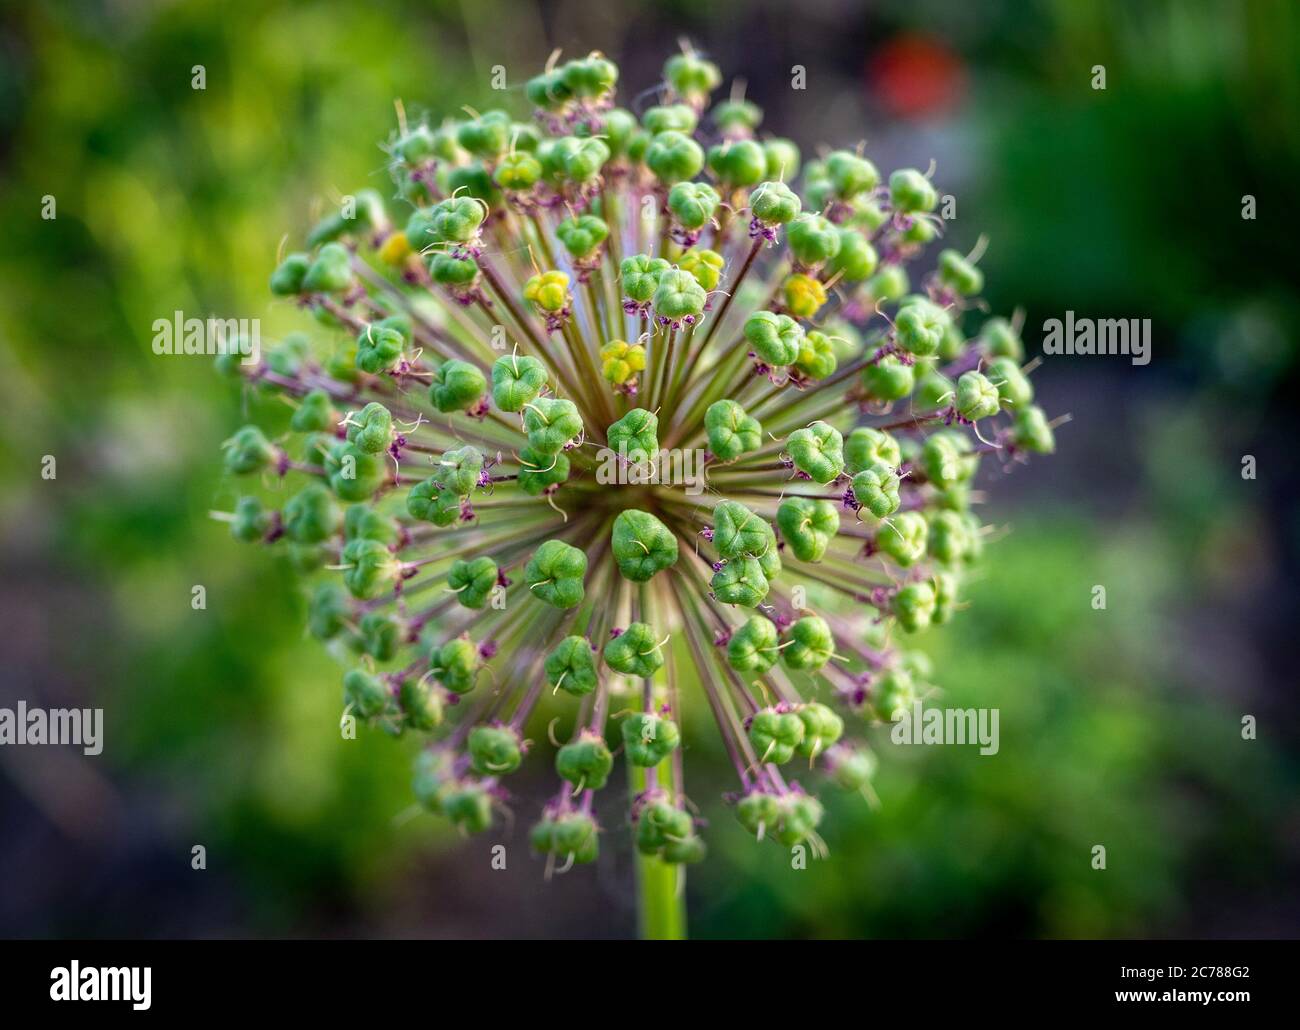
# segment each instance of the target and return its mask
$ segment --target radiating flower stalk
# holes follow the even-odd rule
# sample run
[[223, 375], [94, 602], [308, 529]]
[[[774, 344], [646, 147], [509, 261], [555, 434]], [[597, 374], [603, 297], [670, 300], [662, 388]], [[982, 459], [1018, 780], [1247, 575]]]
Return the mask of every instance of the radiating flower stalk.
[[[883, 180], [861, 147], [828, 151], [805, 164], [793, 142], [758, 135], [762, 111], [739, 93], [709, 106], [722, 78], [716, 66], [686, 46], [666, 63], [655, 103], [637, 115], [616, 105], [617, 66], [599, 54], [550, 65], [528, 84], [526, 121], [496, 109], [437, 124], [400, 122], [387, 143], [393, 198], [365, 189], [312, 229], [305, 248], [280, 259], [270, 286], [322, 326], [320, 341], [293, 334], [252, 365], [225, 355], [219, 367], [293, 407], [286, 433], [274, 439], [250, 424], [223, 445], [229, 473], [262, 477], [265, 489], [222, 514], [237, 538], [276, 546], [313, 582], [308, 627], [349, 667], [342, 678], [343, 718], [423, 740], [413, 787], [419, 803], [467, 832], [485, 831], [506, 809], [509, 777], [550, 737], [557, 785], [529, 836], [549, 875], [596, 859], [601, 833], [592, 805], [622, 752], [633, 787], [628, 816], [641, 864], [645, 933], [676, 935], [680, 866], [705, 856], [704, 828], [684, 784], [683, 710], [698, 703], [711, 714], [735, 773], [734, 814], [753, 837], [822, 854], [817, 781], [870, 797], [876, 759], [864, 738], [932, 689], [929, 661], [906, 640], [961, 609], [961, 582], [990, 531], [972, 509], [982, 457], [1002, 467], [1054, 449], [1053, 424], [1035, 404], [1015, 319], [985, 317], [979, 256], [940, 248], [939, 193], [926, 172], [903, 168]], [[706, 488], [694, 492], [659, 458], [699, 452]], [[544, 726], [531, 719], [547, 694], [564, 698], [563, 714]]]

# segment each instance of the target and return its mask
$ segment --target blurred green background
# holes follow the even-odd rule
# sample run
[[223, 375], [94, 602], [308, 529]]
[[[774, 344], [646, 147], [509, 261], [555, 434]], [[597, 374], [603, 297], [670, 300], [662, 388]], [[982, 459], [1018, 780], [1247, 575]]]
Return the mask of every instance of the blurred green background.
[[[849, 2], [779, 3], [255, 2], [12, 5], [0, 14], [0, 354], [4, 656], [0, 702], [105, 707], [106, 751], [91, 761], [68, 749], [0, 748], [0, 935], [303, 935], [612, 936], [633, 933], [630, 856], [617, 784], [607, 791], [607, 845], [600, 865], [545, 883], [519, 826], [462, 843], [409, 807], [410, 742], [338, 738], [338, 668], [302, 631], [304, 604], [295, 576], [206, 517], [234, 500], [217, 455], [243, 405], [200, 359], [154, 356], [151, 323], [174, 312], [262, 317], [267, 338], [303, 325], [293, 308], [271, 303], [264, 286], [282, 235], [298, 236], [330, 198], [385, 181], [380, 143], [394, 123], [393, 99], [439, 116], [487, 99], [492, 65], [520, 84], [559, 46], [569, 55], [599, 47], [621, 62], [625, 97], [652, 85], [678, 36], [690, 36], [767, 109], [766, 128], [812, 146], [859, 140], [882, 168], [938, 160], [938, 182], [959, 197], [956, 246], [989, 232], [989, 299], [999, 312], [1023, 303], [1031, 328], [1064, 313], [1153, 319], [1154, 360], [1138, 369], [1120, 358], [1050, 359], [1035, 377], [1048, 411], [1074, 413], [1055, 459], [1016, 469], [994, 493], [989, 520], [1008, 524], [961, 619], [932, 642], [950, 703], [1001, 709], [1001, 752], [882, 746], [881, 810], [836, 797], [825, 826], [831, 858], [795, 872], [780, 850], [751, 843], [717, 799], [726, 783], [705, 721], [688, 728], [687, 783], [709, 818], [713, 857], [688, 878], [696, 936], [1295, 936], [1300, 927], [1294, 643], [1296, 561], [1296, 181], [1300, 173], [1300, 10], [1290, 3]], [[548, 781], [541, 761], [520, 786], [519, 820], [529, 820]], [[508, 870], [490, 870], [489, 847], [510, 844]], [[807, 67], [808, 90], [790, 90], [791, 66]], [[1107, 586], [1108, 610], [1091, 610], [1092, 585]], [[207, 587], [207, 610], [190, 609], [192, 585]], [[1256, 455], [1259, 478], [1241, 479], [1242, 455]], [[1107, 846], [1107, 870], [1091, 869], [1093, 845]], [[1241, 739], [1245, 714], [1258, 718], [1258, 740]], [[207, 848], [207, 870], [191, 870], [192, 846]], [[57, 457], [57, 480], [40, 479], [45, 454]], [[1096, 64], [1107, 67], [1106, 91], [1089, 86]], [[192, 66], [205, 66], [206, 90], [191, 89]], [[1256, 197], [1258, 218], [1241, 218], [1244, 195]]]

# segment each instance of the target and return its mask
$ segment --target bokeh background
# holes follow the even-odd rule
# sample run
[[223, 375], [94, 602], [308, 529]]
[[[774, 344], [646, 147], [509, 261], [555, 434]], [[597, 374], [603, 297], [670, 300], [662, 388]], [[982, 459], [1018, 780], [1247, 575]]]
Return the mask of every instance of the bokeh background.
[[[493, 64], [520, 84], [552, 51], [604, 50], [621, 63], [625, 96], [655, 83], [662, 60], [685, 35], [747, 83], [771, 130], [811, 146], [861, 140], [881, 168], [938, 160], [937, 180], [960, 200], [950, 237], [963, 248], [988, 231], [988, 297], [999, 312], [1024, 304], [1030, 328], [1064, 314], [1152, 318], [1155, 355], [1145, 368], [1118, 358], [1050, 358], [1035, 378], [1048, 411], [1073, 413], [1055, 458], [1018, 469], [996, 491], [989, 519], [1008, 525], [962, 618], [930, 641], [952, 705], [1001, 708], [1001, 753], [987, 759], [966, 748], [885, 748], [878, 813], [855, 797], [834, 799], [825, 827], [832, 857], [798, 873], [779, 849], [754, 846], [716, 799], [725, 788], [704, 722], [689, 729], [688, 784], [710, 818], [711, 859], [688, 876], [695, 936], [1295, 936], [1300, 930], [1295, 601], [1299, 536], [1295, 463], [1300, 145], [1300, 8], [1277, 2], [748, 2], [330, 2], [147, 1], [7, 5], [0, 16], [0, 562], [0, 704], [102, 705], [108, 725], [102, 757], [59, 748], [0, 748], [0, 936], [618, 936], [633, 933], [630, 844], [614, 825], [599, 866], [543, 883], [541, 862], [527, 858], [524, 829], [548, 783], [545, 761], [520, 776], [519, 826], [462, 842], [428, 816], [410, 817], [410, 742], [338, 737], [339, 669], [303, 632], [304, 599], [292, 573], [206, 517], [236, 496], [219, 471], [218, 444], [242, 421], [241, 402], [201, 359], [155, 357], [150, 324], [174, 311], [263, 317], [264, 336], [300, 326], [291, 308], [271, 304], [264, 285], [282, 235], [299, 235], [329, 199], [383, 179], [380, 143], [394, 123], [393, 98], [440, 116], [469, 101], [488, 105]], [[508, 870], [489, 869], [489, 846], [510, 844]], [[207, 611], [190, 609], [191, 585], [207, 586]], [[1092, 585], [1107, 586], [1108, 610], [1090, 609]], [[616, 825], [623, 798], [612, 783], [607, 821]], [[791, 66], [807, 67], [807, 90], [790, 89]], [[57, 480], [40, 479], [44, 454], [58, 457]], [[190, 869], [193, 845], [207, 848], [207, 870]], [[1258, 740], [1241, 739], [1245, 714], [1258, 719]], [[57, 198], [57, 219], [39, 218], [44, 195]], [[1104, 873], [1089, 864], [1097, 843], [1109, 851]], [[193, 65], [206, 66], [206, 90], [191, 89]], [[1245, 454], [1257, 457], [1258, 479], [1241, 478]], [[1089, 85], [1096, 64], [1108, 69], [1104, 92]], [[1244, 195], [1256, 197], [1258, 217], [1242, 219]]]

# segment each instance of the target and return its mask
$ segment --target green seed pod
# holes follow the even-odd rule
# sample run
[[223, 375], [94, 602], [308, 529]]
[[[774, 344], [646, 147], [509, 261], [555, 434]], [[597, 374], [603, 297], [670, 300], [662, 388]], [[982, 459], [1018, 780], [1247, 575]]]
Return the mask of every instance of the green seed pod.
[[693, 834], [693, 821], [688, 813], [665, 800], [658, 800], [644, 806], [637, 817], [635, 842], [639, 851], [644, 854], [654, 854], [660, 852], [669, 842], [688, 839]]
[[895, 320], [895, 334], [897, 342], [907, 351], [919, 357], [927, 357], [936, 354], [952, 321], [946, 311], [924, 297], [913, 295], [903, 300]]
[[331, 488], [337, 497], [344, 501], [357, 502], [370, 499], [388, 478], [388, 470], [384, 456], [369, 454], [360, 450], [353, 444], [337, 440], [324, 457], [324, 466]]
[[386, 450], [392, 440], [393, 435], [391, 414], [385, 406], [378, 402], [370, 402], [358, 413], [349, 413], [347, 435], [347, 439], [363, 452], [373, 454]]
[[787, 441], [787, 449], [797, 469], [808, 475], [818, 484], [826, 484], [835, 480], [843, 472], [844, 466], [842, 434], [827, 423], [819, 420], [791, 433]]
[[926, 176], [914, 169], [901, 169], [892, 173], [889, 179], [890, 202], [896, 211], [906, 214], [932, 211], [938, 203], [938, 196], [937, 192]]
[[576, 790], [603, 788], [613, 767], [613, 756], [603, 737], [592, 730], [583, 729], [576, 740], [560, 748], [557, 753], [555, 766], [557, 774], [563, 779], [575, 785]]
[[442, 814], [444, 798], [454, 782], [450, 766], [446, 756], [442, 753], [425, 750], [419, 753], [416, 760], [412, 786], [414, 795], [421, 806], [435, 814]]
[[770, 228], [792, 222], [800, 215], [802, 205], [798, 196], [784, 182], [777, 180], [770, 180], [761, 183], [751, 191], [749, 199], [751, 215], [764, 225]]
[[374, 599], [389, 590], [395, 583], [400, 564], [388, 547], [376, 541], [361, 539], [348, 542], [342, 550], [342, 563], [349, 566], [344, 575], [345, 585], [354, 597], [365, 600]]
[[814, 833], [822, 818], [823, 808], [815, 798], [801, 793], [792, 793], [783, 796], [779, 801], [779, 826], [774, 836], [779, 843], [788, 848], [801, 843]]
[[352, 669], [345, 674], [343, 682], [343, 695], [344, 703], [365, 720], [375, 718], [385, 713], [391, 705], [393, 700], [391, 691], [381, 679], [360, 669]]
[[520, 192], [530, 190], [541, 179], [543, 171], [540, 161], [532, 154], [525, 151], [515, 151], [502, 157], [493, 172], [493, 181], [504, 190]]
[[997, 388], [1001, 400], [1020, 410], [1032, 404], [1034, 393], [1028, 378], [1021, 371], [1018, 365], [1013, 359], [1005, 357], [992, 358], [987, 367], [987, 377]]
[[957, 575], [950, 571], [941, 571], [932, 576], [935, 598], [934, 609], [930, 619], [932, 625], [941, 625], [947, 623], [955, 612], [959, 598], [960, 583]]
[[756, 185], [765, 178], [767, 164], [766, 155], [761, 145], [750, 139], [729, 139], [710, 148], [707, 155], [707, 163], [710, 170], [722, 184], [731, 189]]
[[907, 294], [910, 287], [910, 281], [906, 269], [900, 264], [889, 263], [883, 266], [865, 282], [864, 288], [868, 296], [877, 301], [886, 302], [899, 300]]
[[927, 540], [927, 551], [932, 558], [945, 564], [952, 564], [962, 561], [966, 556], [970, 548], [970, 526], [967, 520], [961, 513], [953, 511], [938, 511], [931, 516]]
[[480, 271], [476, 262], [471, 258], [459, 258], [449, 253], [438, 253], [433, 256], [429, 263], [430, 275], [435, 282], [443, 286], [461, 288], [471, 286], [479, 279]]
[[[465, 244], [475, 240], [487, 212], [483, 199], [470, 196], [455, 196], [442, 201], [433, 207], [429, 216], [429, 229], [436, 242]], [[410, 238], [411, 245], [418, 248], [416, 239]], [[410, 233], [408, 224], [408, 239]]]
[[955, 324], [951, 324], [941, 344], [938, 356], [942, 362], [949, 363], [957, 361], [966, 352], [967, 342], [965, 336]]
[[388, 371], [397, 366], [403, 357], [407, 341], [399, 330], [372, 324], [358, 336], [355, 363], [356, 367], [362, 371], [373, 375]]
[[711, 291], [718, 286], [724, 266], [724, 260], [721, 255], [712, 250], [701, 248], [692, 248], [684, 253], [679, 260], [679, 268], [689, 273], [704, 290]]
[[653, 296], [653, 303], [656, 316], [676, 322], [689, 317], [695, 318], [702, 314], [707, 298], [706, 291], [689, 272], [676, 268], [670, 268], [661, 274]]
[[896, 440], [886, 432], [872, 427], [857, 427], [846, 438], [844, 450], [847, 471], [851, 474], [856, 474], [876, 464], [883, 464], [892, 469], [896, 469], [902, 462], [899, 446]]
[[303, 292], [305, 279], [311, 264], [311, 257], [305, 253], [291, 253], [283, 259], [270, 276], [270, 290], [274, 296], [295, 296]]
[[932, 369], [923, 373], [917, 381], [912, 397], [913, 411], [927, 411], [941, 408], [950, 403], [955, 393], [955, 385], [941, 373]]
[[545, 659], [544, 668], [548, 683], [554, 689], [562, 689], [573, 696], [580, 697], [591, 693], [597, 685], [598, 681], [594, 652], [589, 642], [583, 637], [574, 635], [565, 638]]
[[432, 649], [430, 656], [430, 673], [446, 688], [453, 693], [460, 695], [466, 694], [474, 688], [481, 665], [481, 659], [477, 646], [467, 637], [462, 636]]
[[584, 428], [576, 405], [570, 400], [540, 397], [525, 406], [523, 422], [524, 430], [528, 436], [530, 446], [538, 453], [555, 455], [560, 452], [568, 442], [581, 435]]
[[248, 425], [241, 428], [222, 444], [224, 465], [227, 472], [238, 475], [247, 475], [262, 471], [272, 466], [278, 457], [278, 451], [266, 438], [260, 428], [254, 425]]
[[879, 181], [879, 174], [875, 166], [867, 159], [849, 151], [840, 150], [832, 153], [825, 159], [825, 171], [835, 196], [841, 200], [847, 200], [859, 194], [871, 191]]
[[353, 279], [349, 251], [340, 243], [328, 243], [321, 247], [302, 280], [302, 291], [307, 292], [336, 293], [345, 291], [351, 286]]
[[710, 223], [720, 202], [719, 194], [709, 185], [705, 183], [684, 181], [674, 185], [668, 195], [668, 206], [678, 224], [687, 230], [698, 231]]
[[793, 318], [761, 309], [750, 315], [744, 324], [743, 331], [744, 336], [760, 359], [769, 365], [782, 367], [792, 365], [798, 358], [805, 334], [803, 329]]
[[618, 80], [618, 66], [598, 52], [593, 51], [588, 57], [568, 61], [561, 69], [561, 77], [564, 84], [575, 97], [597, 98], [613, 91]]
[[588, 183], [596, 178], [610, 158], [610, 150], [602, 140], [594, 138], [582, 138], [571, 136], [557, 140], [550, 154], [550, 163], [555, 172], [555, 177], [571, 183]]
[[713, 106], [711, 114], [714, 123], [724, 135], [737, 136], [747, 136], [757, 129], [762, 120], [763, 112], [757, 105], [750, 101], [742, 99], [728, 99]]
[[536, 400], [549, 377], [542, 361], [536, 357], [513, 354], [496, 359], [492, 367], [492, 394], [494, 403], [501, 411], [516, 413], [523, 410], [526, 405]]
[[619, 513], [614, 522], [612, 532], [612, 546], [614, 557], [623, 576], [634, 582], [646, 582], [659, 572], [674, 565], [678, 558], [678, 543], [674, 534], [655, 515], [636, 509], [629, 509]]
[[794, 273], [787, 277], [782, 285], [782, 295], [785, 308], [795, 318], [811, 319], [826, 302], [828, 297], [825, 287], [816, 277], [800, 273]]
[[880, 551], [892, 557], [897, 564], [906, 569], [924, 557], [927, 543], [928, 526], [923, 516], [916, 511], [899, 512], [890, 522], [884, 524], [877, 533], [876, 542]]
[[670, 864], [695, 864], [703, 861], [707, 856], [707, 844], [697, 835], [692, 835], [680, 840], [669, 840], [664, 846], [660, 856], [663, 861]]
[[575, 864], [587, 864], [597, 860], [599, 847], [598, 830], [593, 816], [580, 812], [571, 812], [556, 821], [553, 836], [553, 849], [556, 854], [567, 856], [572, 855]]
[[703, 150], [692, 138], [679, 132], [670, 130], [654, 135], [647, 149], [645, 160], [646, 164], [658, 179], [667, 186], [681, 181], [693, 179], [703, 168], [705, 157]]
[[864, 388], [871, 398], [880, 401], [895, 401], [907, 396], [912, 392], [915, 382], [913, 367], [902, 363], [896, 355], [890, 353], [874, 363], [864, 367], [862, 380]]
[[984, 323], [979, 336], [979, 341], [991, 357], [1007, 357], [1012, 359], [1018, 364], [1024, 360], [1024, 349], [1021, 337], [1010, 321], [1003, 318], [993, 318]]
[[769, 619], [759, 614], [750, 617], [734, 631], [728, 644], [727, 661], [736, 671], [758, 674], [766, 673], [775, 663], [780, 653], [777, 628]]
[[442, 724], [444, 712], [441, 695], [422, 679], [407, 679], [402, 682], [399, 691], [399, 704], [404, 716], [406, 725], [421, 732], [432, 732]]
[[1031, 406], [1020, 411], [1016, 416], [1012, 432], [1011, 441], [1016, 447], [1039, 454], [1052, 454], [1055, 449], [1054, 432], [1044, 412], [1038, 406]]
[[318, 585], [308, 604], [308, 629], [312, 636], [321, 641], [332, 639], [345, 629], [345, 622], [351, 615], [351, 607], [347, 593], [335, 583], [325, 582]]
[[620, 277], [622, 281], [624, 295], [637, 303], [648, 303], [653, 298], [661, 276], [672, 267], [669, 262], [661, 258], [653, 258], [647, 255], [634, 255], [622, 260], [620, 267]]
[[460, 499], [450, 491], [443, 488], [434, 475], [413, 486], [408, 494], [406, 504], [408, 512], [412, 517], [442, 527], [446, 527], [457, 521], [461, 513]]
[[479, 725], [471, 731], [467, 744], [473, 770], [481, 775], [490, 776], [506, 775], [517, 770], [522, 762], [521, 743], [517, 732], [507, 726]]
[[972, 370], [962, 374], [957, 382], [954, 406], [960, 415], [967, 419], [974, 421], [995, 415], [1001, 410], [999, 390], [988, 378], [978, 371]]
[[635, 712], [622, 720], [621, 732], [628, 760], [635, 765], [649, 768], [657, 765], [677, 747], [680, 741], [679, 729], [674, 721], [654, 713]]
[[582, 601], [584, 594], [584, 578], [587, 567], [587, 555], [577, 548], [558, 540], [547, 540], [539, 546], [525, 567], [524, 577], [531, 595], [557, 608], [566, 609], [575, 607]]
[[698, 117], [694, 109], [685, 104], [655, 105], [647, 109], [642, 117], [642, 124], [651, 137], [666, 132], [674, 132], [687, 136], [692, 135], [697, 127]]
[[915, 632], [930, 625], [936, 606], [936, 592], [933, 583], [925, 581], [906, 584], [895, 594], [891, 605], [891, 609], [900, 626], [907, 632]]
[[335, 240], [344, 235], [357, 236], [386, 228], [388, 224], [382, 197], [373, 189], [363, 189], [354, 195], [350, 214], [345, 214], [341, 211], [328, 215], [315, 226], [308, 235], [307, 242], [312, 247]]
[[742, 406], [734, 400], [724, 399], [713, 403], [706, 409], [705, 420], [709, 451], [721, 461], [731, 461], [746, 453], [757, 450], [762, 445], [762, 427], [758, 420], [747, 414]]
[[873, 275], [878, 265], [878, 255], [874, 247], [860, 232], [852, 228], [842, 227], [838, 229], [840, 244], [836, 254], [825, 264], [825, 275], [828, 280], [836, 278], [849, 283], [861, 282]]
[[457, 130], [457, 142], [467, 151], [477, 157], [484, 158], [494, 158], [506, 152], [510, 145], [512, 120], [506, 112], [499, 110], [491, 110], [478, 117], [462, 123]]
[[795, 712], [781, 712], [771, 707], [755, 713], [751, 720], [748, 734], [750, 742], [758, 756], [759, 763], [783, 764], [791, 760], [804, 735], [804, 724]]
[[290, 428], [298, 432], [330, 432], [339, 420], [328, 393], [322, 389], [316, 388], [305, 395], [290, 420]]
[[459, 497], [464, 497], [470, 494], [478, 482], [483, 466], [483, 455], [473, 446], [467, 445], [460, 448], [446, 451], [440, 459], [436, 476], [444, 488]]
[[736, 811], [737, 819], [747, 832], [761, 839], [767, 832], [777, 827], [780, 817], [780, 811], [777, 800], [771, 795], [755, 791], [744, 796], [737, 802]]
[[768, 548], [772, 529], [758, 516], [742, 504], [732, 501], [721, 501], [713, 508], [714, 528], [713, 543], [723, 558], [731, 559], [762, 554]]
[[823, 667], [834, 654], [834, 638], [829, 626], [823, 618], [816, 616], [805, 616], [791, 625], [789, 645], [782, 650], [782, 660], [786, 667], [795, 670], [815, 671]]
[[[621, 108], [612, 108], [604, 113], [603, 136], [613, 159], [621, 159], [627, 156], [631, 140], [639, 130], [636, 118], [631, 112]], [[585, 132], [584, 126], [579, 126], [578, 134], [582, 136]]]
[[827, 771], [833, 783], [842, 789], [850, 791], [862, 791], [870, 784], [876, 773], [878, 761], [874, 753], [863, 747], [851, 747], [846, 745], [835, 748], [830, 754]]
[[334, 498], [324, 486], [318, 483], [312, 483], [304, 488], [286, 502], [282, 515], [285, 531], [292, 540], [310, 544], [323, 542], [333, 536], [338, 530], [342, 521], [342, 514]]
[[636, 461], [643, 461], [657, 454], [659, 447], [657, 432], [658, 420], [656, 415], [642, 408], [633, 408], [627, 414], [610, 425], [606, 435], [609, 447], [629, 460]]
[[560, 111], [572, 97], [572, 92], [564, 82], [562, 73], [559, 69], [530, 78], [525, 87], [525, 92], [530, 102], [540, 109], [550, 112]]
[[928, 480], [941, 489], [946, 489], [952, 485], [966, 482], [974, 476], [978, 466], [978, 455], [972, 454], [972, 446], [968, 437], [958, 431], [946, 430], [933, 433], [925, 440], [919, 462]]
[[433, 208], [417, 208], [409, 217], [403, 233], [411, 250], [416, 253], [424, 253], [439, 242], [439, 238], [434, 228]]
[[556, 236], [574, 258], [587, 258], [597, 251], [609, 235], [609, 229], [604, 219], [591, 215], [583, 215], [575, 218], [571, 217], [559, 223], [555, 230]]
[[492, 799], [486, 788], [481, 784], [470, 781], [465, 781], [447, 790], [443, 797], [442, 812], [457, 828], [466, 833], [476, 833], [485, 831], [491, 824], [492, 816]]
[[482, 371], [476, 366], [457, 359], [452, 359], [444, 362], [434, 370], [429, 389], [430, 400], [440, 412], [449, 413], [468, 410], [476, 405], [483, 397], [487, 389], [487, 381]]
[[532, 496], [540, 496], [550, 487], [568, 481], [571, 468], [570, 459], [562, 452], [551, 455], [543, 453], [531, 447], [523, 447], [519, 453], [520, 465], [518, 480], [520, 488], [526, 493]]
[[732, 559], [713, 575], [711, 582], [712, 591], [720, 602], [754, 608], [765, 599], [770, 589], [769, 581], [758, 559], [747, 557]]
[[823, 379], [833, 374], [838, 366], [838, 361], [833, 343], [825, 333], [813, 329], [806, 333], [800, 347], [799, 355], [793, 366], [806, 377], [815, 380]]
[[622, 633], [608, 641], [604, 647], [603, 656], [607, 665], [621, 674], [641, 678], [648, 678], [663, 665], [664, 661], [660, 642], [656, 640], [653, 629], [646, 623], [634, 622]]
[[770, 180], [783, 181], [792, 181], [799, 173], [801, 165], [801, 155], [798, 146], [790, 140], [782, 138], [773, 138], [764, 141], [763, 145], [766, 158], [766, 178]]
[[937, 269], [940, 281], [957, 293], [963, 296], [975, 296], [983, 290], [984, 280], [982, 272], [959, 252], [951, 248], [941, 251], [938, 258]]
[[901, 503], [899, 492], [900, 480], [895, 468], [885, 463], [876, 463], [853, 476], [852, 485], [856, 502], [877, 518], [883, 519], [888, 517], [898, 510]]
[[803, 757], [814, 759], [828, 747], [836, 743], [843, 733], [843, 721], [837, 714], [824, 704], [814, 702], [802, 706], [795, 712], [804, 725], [803, 738], [797, 748], [797, 753]]
[[799, 264], [807, 268], [818, 268], [836, 256], [840, 247], [840, 234], [837, 227], [821, 215], [806, 213], [794, 219], [789, 225], [788, 234], [790, 250]]
[[674, 55], [665, 62], [663, 73], [665, 81], [675, 95], [682, 98], [697, 108], [702, 107], [707, 100], [709, 94], [721, 84], [722, 76], [717, 66], [694, 52], [689, 51]]
[[799, 497], [787, 499], [780, 504], [777, 513], [777, 524], [785, 540], [800, 561], [815, 562], [822, 559], [830, 542], [839, 530], [839, 511], [832, 502]]
[[271, 525], [271, 515], [263, 506], [258, 498], [251, 496], [243, 496], [237, 501], [230, 525], [232, 538], [247, 543], [263, 539]]
[[492, 558], [483, 556], [468, 561], [458, 558], [452, 565], [448, 574], [447, 588], [456, 592], [460, 603], [470, 609], [482, 609], [497, 584], [498, 574], [498, 566]]
[[407, 625], [394, 615], [376, 611], [365, 614], [359, 625], [360, 634], [357, 643], [361, 651], [371, 656], [378, 662], [392, 661], [404, 640]]

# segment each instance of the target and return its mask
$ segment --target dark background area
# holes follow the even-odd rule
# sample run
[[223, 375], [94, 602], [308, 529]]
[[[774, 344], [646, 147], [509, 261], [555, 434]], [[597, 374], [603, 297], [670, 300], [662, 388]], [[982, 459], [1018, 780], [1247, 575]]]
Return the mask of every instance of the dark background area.
[[[952, 704], [1001, 708], [1002, 752], [990, 759], [961, 748], [885, 749], [874, 814], [857, 798], [835, 798], [825, 825], [831, 858], [795, 873], [780, 850], [754, 846], [719, 802], [721, 760], [706, 720], [687, 727], [692, 793], [710, 817], [711, 859], [688, 878], [695, 936], [1295, 936], [1300, 922], [1294, 646], [1296, 619], [1296, 183], [1300, 175], [1300, 9], [1284, 0], [1235, 3], [665, 3], [234, 3], [24, 4], [0, 13], [0, 471], [1, 704], [102, 705], [108, 727], [101, 757], [61, 748], [0, 748], [0, 934], [7, 936], [614, 936], [632, 933], [631, 856], [617, 780], [605, 793], [607, 838], [599, 866], [544, 882], [523, 828], [549, 785], [545, 761], [520, 774], [519, 823], [464, 842], [410, 807], [410, 742], [338, 738], [338, 667], [303, 632], [302, 587], [290, 570], [234, 542], [206, 513], [234, 499], [217, 454], [241, 407], [203, 359], [157, 357], [150, 350], [152, 320], [177, 310], [260, 316], [267, 336], [302, 327], [297, 313], [265, 294], [280, 237], [297, 238], [328, 199], [384, 180], [380, 143], [394, 124], [393, 98], [438, 115], [502, 101], [487, 88], [493, 64], [521, 84], [559, 46], [568, 57], [598, 47], [620, 62], [622, 102], [657, 83], [663, 59], [689, 36], [766, 110], [765, 128], [805, 147], [866, 143], [881, 169], [937, 162], [936, 180], [960, 201], [949, 239], [963, 250], [987, 232], [988, 300], [999, 313], [1023, 304], [1031, 352], [1045, 318], [1151, 318], [1155, 353], [1145, 368], [1119, 357], [1049, 358], [1034, 379], [1047, 410], [1072, 413], [1055, 458], [1015, 470], [994, 494], [990, 521], [1008, 524], [962, 617], [930, 643]], [[510, 847], [507, 871], [488, 867], [493, 843]], [[190, 609], [191, 585], [207, 586], [208, 610]], [[1090, 609], [1092, 585], [1107, 586], [1108, 610]], [[58, 457], [57, 480], [40, 479], [43, 455]], [[1088, 864], [1096, 843], [1108, 847], [1104, 873]], [[190, 869], [193, 845], [207, 847], [207, 870]], [[39, 218], [43, 196], [57, 197], [58, 219]], [[190, 88], [192, 65], [206, 66], [207, 89]], [[1241, 739], [1245, 714], [1258, 719], [1258, 740]], [[1240, 477], [1245, 454], [1257, 457], [1258, 479]], [[807, 90], [791, 90], [793, 66], [806, 68]], [[1106, 66], [1107, 89], [1091, 89], [1093, 66]], [[1242, 219], [1244, 195], [1256, 197], [1258, 217]]]

